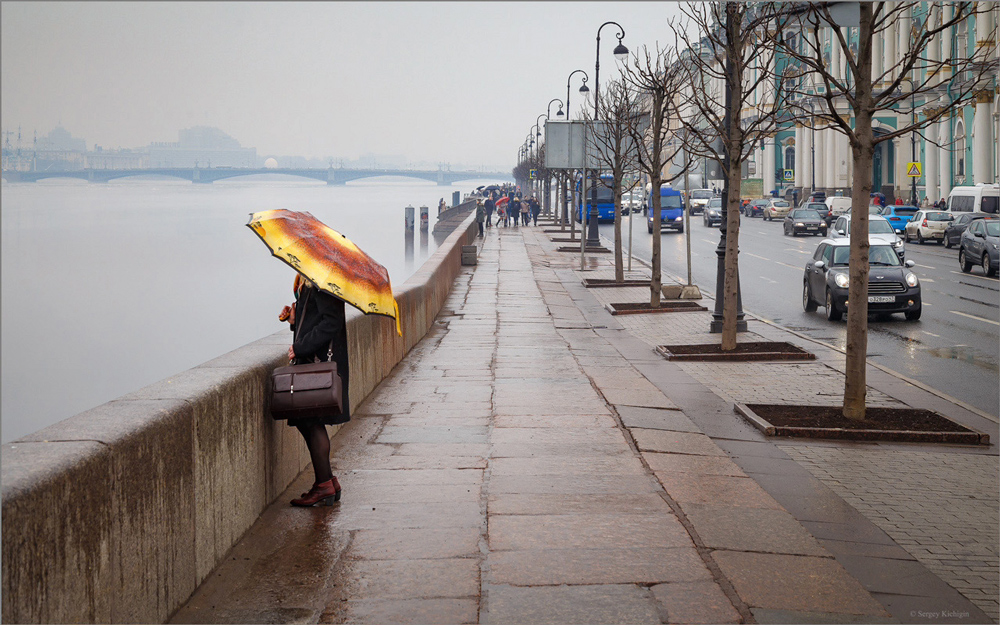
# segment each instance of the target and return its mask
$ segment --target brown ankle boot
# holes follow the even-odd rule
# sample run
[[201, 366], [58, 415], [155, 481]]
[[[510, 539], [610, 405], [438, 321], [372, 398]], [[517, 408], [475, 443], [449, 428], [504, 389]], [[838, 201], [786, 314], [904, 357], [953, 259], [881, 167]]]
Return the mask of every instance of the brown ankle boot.
[[309, 507], [317, 504], [331, 506], [336, 502], [340, 500], [341, 494], [341, 487], [337, 478], [333, 477], [332, 479], [322, 483], [314, 484], [311, 490], [300, 498], [291, 500], [291, 505], [299, 507]]

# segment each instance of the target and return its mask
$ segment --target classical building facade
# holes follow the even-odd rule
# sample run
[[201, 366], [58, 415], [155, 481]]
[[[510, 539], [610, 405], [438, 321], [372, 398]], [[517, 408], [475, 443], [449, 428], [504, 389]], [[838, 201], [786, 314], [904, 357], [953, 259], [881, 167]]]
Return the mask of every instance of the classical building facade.
[[[976, 51], [985, 52], [993, 67], [984, 83], [977, 86], [974, 102], [955, 109], [924, 130], [879, 143], [873, 152], [872, 188], [890, 197], [910, 198], [915, 179], [917, 200], [946, 198], [955, 185], [997, 184], [999, 170], [997, 142], [1000, 135], [997, 68], [998, 55], [997, 25], [1000, 20], [1000, 2], [979, 3], [987, 12], [972, 16], [935, 38], [924, 53], [930, 61], [972, 56]], [[813, 189], [849, 195], [853, 177], [851, 153], [846, 136], [820, 123], [789, 123], [759, 150], [765, 184], [771, 180], [780, 193], [795, 188], [805, 191]], [[900, 61], [914, 34], [928, 20], [950, 19], [954, 8], [950, 2], [935, 3], [921, 3], [901, 16], [874, 40], [873, 76], [879, 76]], [[945, 68], [941, 71], [919, 69], [912, 78], [919, 85], [927, 78], [932, 86], [929, 92], [915, 98], [912, 106], [899, 113], [887, 112], [876, 117], [873, 127], [876, 135], [888, 133], [934, 111], [935, 106], [947, 105], [955, 82], [964, 79]], [[831, 46], [829, 28], [825, 40], [832, 73], [843, 78], [848, 62], [838, 46]], [[921, 176], [909, 177], [911, 163], [917, 163]], [[855, 29], [843, 29], [849, 41], [856, 36]], [[876, 89], [886, 87], [888, 83], [875, 83]]]

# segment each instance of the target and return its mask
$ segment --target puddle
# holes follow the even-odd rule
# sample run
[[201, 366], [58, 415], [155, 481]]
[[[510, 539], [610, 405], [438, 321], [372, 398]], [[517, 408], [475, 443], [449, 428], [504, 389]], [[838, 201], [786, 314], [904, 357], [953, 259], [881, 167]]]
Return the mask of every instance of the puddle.
[[997, 371], [998, 367], [996, 362], [989, 362], [982, 359], [981, 354], [977, 353], [975, 349], [969, 346], [961, 345], [963, 346], [949, 346], [938, 348], [932, 348], [924, 350], [929, 354], [939, 358], [955, 360], [966, 362], [983, 369], [993, 371]]

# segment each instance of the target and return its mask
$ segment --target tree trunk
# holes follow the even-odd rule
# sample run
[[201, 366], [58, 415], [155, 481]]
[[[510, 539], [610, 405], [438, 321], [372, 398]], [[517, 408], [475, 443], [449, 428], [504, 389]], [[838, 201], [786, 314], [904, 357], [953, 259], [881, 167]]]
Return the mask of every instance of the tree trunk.
[[728, 189], [727, 206], [727, 227], [724, 274], [723, 307], [723, 323], [721, 349], [725, 351], [735, 350], [737, 345], [738, 283], [738, 246], [740, 219], [739, 206], [741, 187], [741, 170], [738, 154], [734, 159], [731, 155], [727, 184]]
[[650, 176], [652, 208], [651, 212], [653, 228], [652, 237], [652, 272], [650, 288], [650, 307], [658, 308], [660, 304], [661, 292], [661, 235], [660, 230], [661, 208], [661, 197], [660, 193], [661, 177], [658, 172]]
[[614, 207], [614, 245], [615, 267], [615, 281], [621, 284], [624, 280], [622, 234], [622, 221], [621, 216], [622, 188], [621, 183], [623, 176], [622, 171], [616, 169], [614, 173], [613, 201]]
[[849, 288], [847, 318], [846, 364], [843, 415], [851, 420], [864, 420], [866, 412], [866, 383], [868, 288], [869, 265], [868, 208], [872, 183], [872, 169], [874, 141], [872, 126], [873, 110], [871, 76], [872, 63], [871, 52], [872, 7], [861, 2], [859, 30], [861, 44], [858, 59], [858, 80], [855, 91], [857, 102], [854, 131], [857, 143], [852, 148], [854, 170], [852, 188], [851, 241], [849, 265]]

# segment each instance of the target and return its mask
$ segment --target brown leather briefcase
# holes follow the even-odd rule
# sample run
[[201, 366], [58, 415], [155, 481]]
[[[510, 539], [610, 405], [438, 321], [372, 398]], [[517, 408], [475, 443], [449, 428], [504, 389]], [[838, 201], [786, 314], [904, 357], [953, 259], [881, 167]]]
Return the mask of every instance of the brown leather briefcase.
[[337, 370], [336, 362], [332, 361], [294, 365], [276, 368], [272, 374], [271, 413], [275, 420], [321, 417], [341, 414], [343, 410], [342, 401], [342, 382]]

